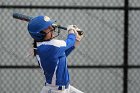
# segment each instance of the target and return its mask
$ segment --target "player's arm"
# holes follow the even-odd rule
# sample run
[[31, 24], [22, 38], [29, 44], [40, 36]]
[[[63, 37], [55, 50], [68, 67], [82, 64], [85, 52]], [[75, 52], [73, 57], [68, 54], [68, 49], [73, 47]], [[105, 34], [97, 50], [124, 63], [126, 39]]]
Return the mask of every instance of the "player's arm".
[[76, 43], [77, 44], [80, 42], [75, 40], [78, 40], [80, 38], [77, 38], [78, 33], [75, 29], [73, 25], [70, 25], [67, 27], [68, 33], [67, 39], [64, 41], [63, 45], [65, 42], [65, 47], [60, 47], [59, 51], [57, 55], [61, 56], [61, 54], [62, 56], [64, 51], [66, 55], [67, 57], [75, 48], [76, 47], [77, 47]]
[[75, 48], [75, 46], [72, 46], [72, 47], [66, 50], [65, 53], [67, 57]]
[[[80, 35], [78, 33], [78, 32], [76, 34], [76, 38], [75, 47], [78, 47], [80, 44], [81, 39], [82, 41], [83, 35], [84, 34]], [[76, 31], [81, 31], [80, 30], [76, 25], [74, 26]]]
[[74, 49], [76, 47], [74, 46], [76, 41], [76, 31], [73, 25], [69, 25], [67, 28], [68, 34], [66, 41], [65, 39], [66, 44], [65, 53], [67, 57]]
[[65, 39], [66, 45], [66, 49], [64, 50], [66, 50], [74, 46], [76, 41], [76, 31], [74, 27], [72, 26], [74, 25], [69, 25], [67, 28], [68, 31], [68, 35], [66, 41]]
[[[69, 48], [65, 51], [67, 57], [75, 48], [76, 46], [77, 48], [80, 44], [80, 42], [83, 37], [83, 35], [79, 35], [77, 31], [81, 31], [80, 30], [76, 25], [71, 26], [74, 27], [74, 32], [76, 36], [74, 45], [73, 46]], [[75, 32], [75, 30], [76, 30], [76, 31]], [[70, 32], [69, 31], [69, 33], [70, 33]], [[73, 33], [73, 32], [72, 31], [72, 33]]]

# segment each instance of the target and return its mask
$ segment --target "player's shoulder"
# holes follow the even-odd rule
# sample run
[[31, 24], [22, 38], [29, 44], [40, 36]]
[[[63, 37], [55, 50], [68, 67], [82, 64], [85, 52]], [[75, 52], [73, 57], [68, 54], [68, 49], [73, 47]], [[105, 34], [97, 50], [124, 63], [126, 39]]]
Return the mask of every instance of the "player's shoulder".
[[38, 47], [42, 45], [51, 45], [57, 47], [65, 47], [66, 46], [66, 42], [63, 40], [51, 39], [53, 40], [41, 42], [37, 43], [37, 45]]

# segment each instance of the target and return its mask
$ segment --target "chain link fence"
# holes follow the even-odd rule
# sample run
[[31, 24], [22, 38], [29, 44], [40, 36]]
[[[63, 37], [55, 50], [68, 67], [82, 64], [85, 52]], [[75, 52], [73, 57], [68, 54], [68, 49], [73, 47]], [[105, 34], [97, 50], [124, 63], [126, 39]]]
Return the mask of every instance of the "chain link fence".
[[[54, 0], [50, 1], [46, 0], [21, 0], [23, 1], [17, 0], [10, 1], [0, 0], [0, 16], [1, 20], [0, 25], [0, 43], [1, 41], [0, 48], [0, 93], [39, 93], [42, 88], [44, 84], [44, 78], [42, 73], [36, 61], [36, 59], [31, 56], [28, 56], [29, 50], [31, 49], [33, 41], [27, 31], [27, 22], [16, 20], [12, 18], [12, 13], [17, 12], [25, 14], [34, 17], [40, 15], [46, 15], [56, 20], [64, 26], [71, 24], [76, 24], [84, 31], [85, 35], [82, 41], [80, 46], [68, 57], [68, 62], [71, 79], [71, 84], [77, 88], [87, 93], [124, 93], [124, 60], [124, 42], [125, 42], [124, 38], [125, 30], [124, 26], [125, 20], [124, 16], [125, 16], [125, 0], [66, 0]], [[139, 49], [140, 39], [139, 27], [140, 19], [139, 21], [140, 10], [129, 10], [129, 21], [128, 31], [129, 35], [128, 40], [129, 41], [128, 48], [128, 81], [128, 93], [138, 93], [140, 85], [139, 84], [139, 80], [140, 70], [138, 66], [139, 64], [140, 53]], [[140, 3], [139, 0], [135, 0], [133, 3], [133, 0], [129, 0], [129, 7], [140, 7]], [[62, 30], [60, 34], [59, 39], [65, 39], [67, 32]], [[133, 66], [130, 70], [129, 66]], [[42, 8], [47, 6], [49, 8]]]
[[132, 68], [128, 70], [128, 93], [138, 93], [140, 88], [139, 81], [140, 83], [139, 75], [140, 77], [140, 68], [137, 67], [140, 66], [140, 47], [137, 46], [140, 46], [140, 25], [139, 27], [140, 21], [139, 17], [140, 15], [140, 8], [139, 10], [140, 5], [140, 1], [138, 0], [132, 1], [134, 0], [130, 0], [130, 7], [135, 7], [133, 8], [137, 7], [135, 11], [135, 9], [130, 11], [129, 14], [129, 52], [128, 56], [129, 54], [128, 62], [129, 60], [129, 65], [133, 65], [138, 68]]

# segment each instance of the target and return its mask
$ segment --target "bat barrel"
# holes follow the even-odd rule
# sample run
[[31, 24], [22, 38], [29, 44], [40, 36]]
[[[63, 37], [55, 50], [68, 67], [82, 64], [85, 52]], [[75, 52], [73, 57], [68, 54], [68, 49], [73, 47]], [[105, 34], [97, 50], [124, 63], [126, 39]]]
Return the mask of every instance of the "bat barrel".
[[30, 21], [33, 17], [28, 16], [21, 14], [17, 13], [13, 13], [13, 18], [14, 18], [26, 21]]

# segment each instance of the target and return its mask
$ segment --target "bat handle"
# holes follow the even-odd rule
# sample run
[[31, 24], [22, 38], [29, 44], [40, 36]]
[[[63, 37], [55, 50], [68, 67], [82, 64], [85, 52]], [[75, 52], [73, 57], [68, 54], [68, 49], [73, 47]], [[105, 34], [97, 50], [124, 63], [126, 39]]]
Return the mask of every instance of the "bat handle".
[[67, 30], [67, 28], [62, 26], [58, 26], [58, 28], [65, 30]]
[[[58, 26], [58, 28], [65, 30], [67, 30], [67, 28], [62, 26]], [[79, 35], [83, 35], [85, 33], [82, 31], [77, 31]]]

